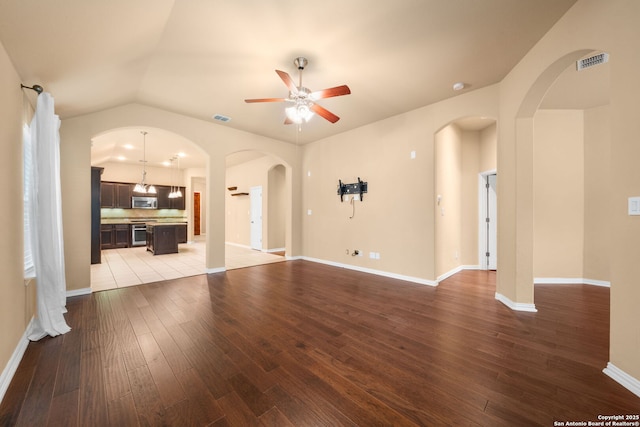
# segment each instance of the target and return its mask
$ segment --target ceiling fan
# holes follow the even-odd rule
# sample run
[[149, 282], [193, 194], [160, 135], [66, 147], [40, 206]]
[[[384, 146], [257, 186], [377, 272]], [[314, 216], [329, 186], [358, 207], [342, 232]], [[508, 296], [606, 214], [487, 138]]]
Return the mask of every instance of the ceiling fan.
[[288, 98], [276, 98], [244, 99], [248, 103], [271, 102], [285, 102], [291, 105], [285, 109], [286, 117], [284, 124], [287, 124], [308, 122], [315, 113], [334, 124], [341, 118], [319, 105], [315, 101], [326, 98], [351, 94], [350, 90], [348, 86], [344, 85], [318, 91], [311, 92], [308, 88], [302, 86], [302, 72], [308, 63], [307, 59], [303, 57], [299, 57], [294, 60], [294, 64], [298, 69], [300, 73], [298, 86], [296, 86], [293, 80], [288, 73], [278, 70], [276, 72], [290, 91]]

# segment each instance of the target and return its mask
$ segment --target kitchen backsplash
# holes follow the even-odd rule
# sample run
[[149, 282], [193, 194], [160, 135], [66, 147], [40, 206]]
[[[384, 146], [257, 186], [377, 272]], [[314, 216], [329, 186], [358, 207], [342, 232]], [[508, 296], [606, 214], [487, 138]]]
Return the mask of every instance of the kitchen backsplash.
[[185, 221], [187, 220], [186, 211], [174, 209], [159, 209], [155, 210], [149, 209], [123, 209], [101, 208], [101, 220], [120, 219], [149, 219]]

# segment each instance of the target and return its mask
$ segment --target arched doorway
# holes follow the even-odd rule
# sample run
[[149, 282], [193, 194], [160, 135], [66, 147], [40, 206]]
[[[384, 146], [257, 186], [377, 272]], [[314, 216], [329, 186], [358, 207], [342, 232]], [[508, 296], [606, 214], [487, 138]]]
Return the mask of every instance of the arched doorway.
[[487, 236], [479, 221], [481, 214], [486, 213], [486, 207], [482, 209], [482, 191], [478, 181], [482, 174], [491, 171], [495, 172], [497, 167], [496, 158], [497, 137], [495, 119], [482, 116], [471, 116], [455, 120], [442, 128], [434, 135], [435, 149], [435, 178], [436, 194], [435, 211], [436, 277], [440, 281], [465, 268], [481, 269], [482, 261], [478, 247], [486, 246]]
[[[133, 285], [205, 273], [205, 244], [204, 240], [193, 242], [194, 212], [193, 207], [194, 181], [204, 182], [207, 168], [207, 156], [200, 147], [180, 135], [160, 128], [145, 126], [130, 126], [106, 131], [92, 137], [91, 156], [91, 166], [100, 168], [103, 191], [113, 186], [117, 191], [111, 197], [116, 197], [115, 203], [102, 203], [100, 207], [100, 232], [98, 245], [104, 255], [101, 264], [91, 266], [91, 287], [93, 291]], [[162, 268], [158, 268], [151, 255], [146, 251], [146, 224], [158, 222], [168, 222], [180, 224], [179, 252], [165, 256]], [[140, 194], [133, 191], [134, 184], [141, 183], [143, 176], [146, 184], [156, 187], [156, 193]], [[152, 209], [137, 207], [131, 202], [134, 197], [156, 198]], [[206, 217], [201, 219], [201, 229], [206, 229]], [[111, 234], [116, 236], [116, 242], [107, 243]], [[200, 186], [199, 191], [206, 193]]]
[[[226, 270], [286, 260], [287, 235], [291, 232], [290, 222], [291, 202], [291, 170], [281, 159], [266, 153], [255, 151], [242, 151], [228, 155], [226, 160], [225, 233], [226, 258], [225, 262]], [[254, 242], [257, 238], [260, 242], [257, 246]]]

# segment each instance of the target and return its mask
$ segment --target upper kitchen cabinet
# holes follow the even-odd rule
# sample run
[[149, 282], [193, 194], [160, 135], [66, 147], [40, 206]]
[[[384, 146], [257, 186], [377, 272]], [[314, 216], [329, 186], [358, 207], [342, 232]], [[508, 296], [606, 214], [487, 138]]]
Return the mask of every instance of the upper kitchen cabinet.
[[121, 208], [130, 209], [132, 206], [132, 184], [127, 183], [107, 182], [101, 182], [101, 208]]
[[168, 198], [172, 188], [169, 186], [156, 186], [157, 193], [157, 197], [158, 209], [172, 209], [185, 210], [185, 187], [179, 187], [179, 188], [183, 195], [182, 197], [174, 198]]

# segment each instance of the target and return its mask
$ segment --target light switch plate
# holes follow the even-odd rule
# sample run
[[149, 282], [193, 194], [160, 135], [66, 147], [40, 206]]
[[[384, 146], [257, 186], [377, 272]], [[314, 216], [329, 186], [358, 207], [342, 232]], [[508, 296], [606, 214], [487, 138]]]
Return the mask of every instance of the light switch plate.
[[633, 216], [640, 215], [640, 197], [629, 197], [628, 200], [628, 214], [629, 216]]

